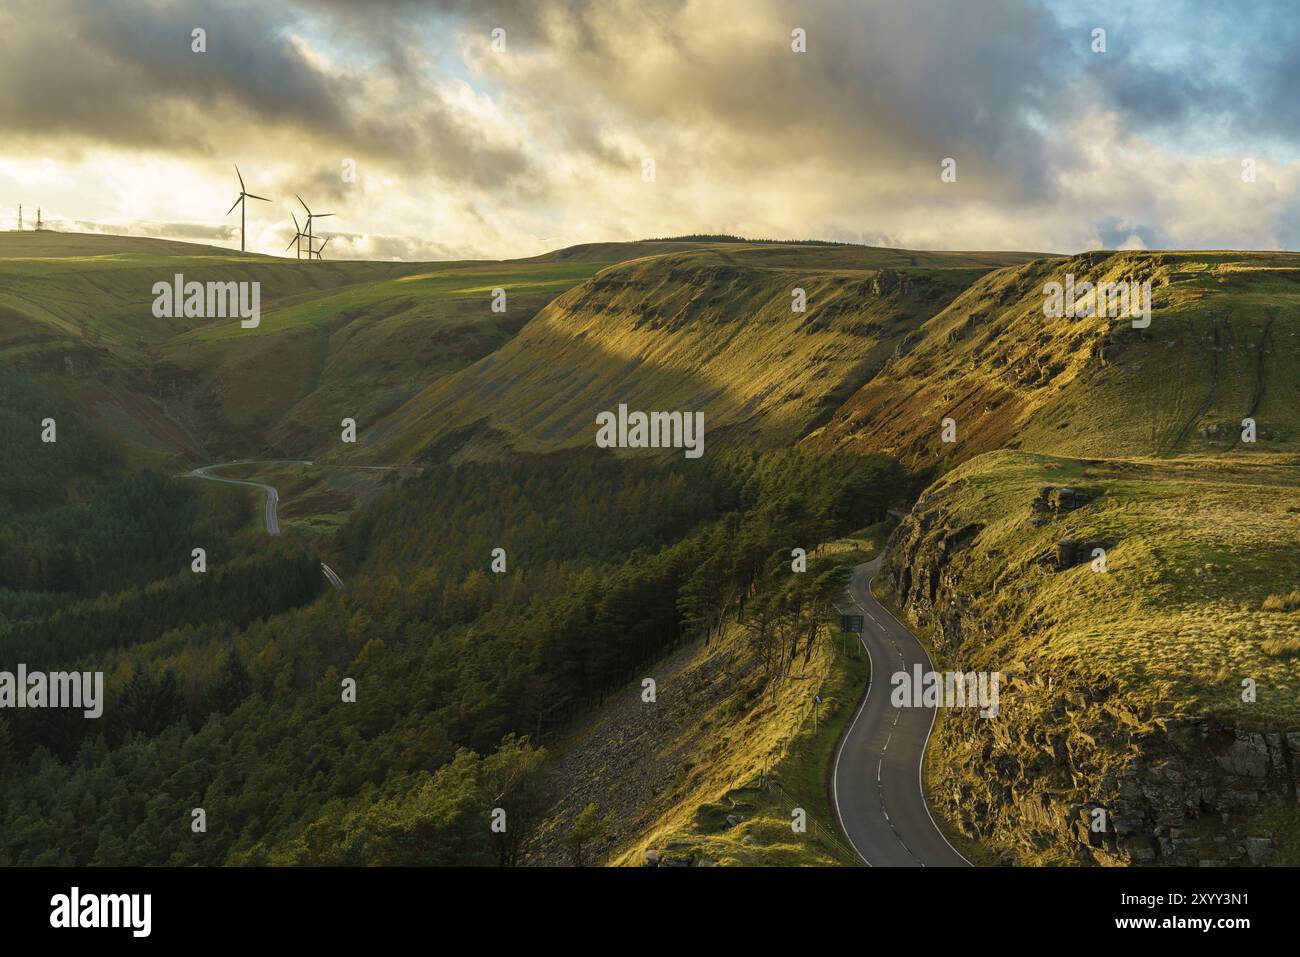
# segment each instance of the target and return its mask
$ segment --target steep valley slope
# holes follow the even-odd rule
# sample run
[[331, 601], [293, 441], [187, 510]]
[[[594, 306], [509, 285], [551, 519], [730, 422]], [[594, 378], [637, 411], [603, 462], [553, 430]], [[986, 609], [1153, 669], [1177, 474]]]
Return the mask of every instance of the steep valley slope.
[[[1268, 864], [1300, 861], [1300, 592], [1295, 591], [1300, 552], [1300, 258], [1291, 254], [1118, 252], [1041, 260], [988, 272], [926, 321], [900, 328], [880, 368], [822, 423], [811, 409], [774, 428], [773, 442], [805, 429], [806, 448], [889, 452], [935, 480], [892, 536], [877, 591], [929, 641], [940, 669], [999, 671], [1005, 676], [1002, 709], [993, 721], [958, 708], [944, 713], [929, 751], [925, 776], [932, 805], [975, 859], [989, 863], [1127, 865]], [[1071, 273], [1087, 280], [1152, 282], [1151, 325], [1135, 329], [1130, 316], [1051, 319], [1043, 314], [1044, 286]], [[541, 317], [562, 337], [581, 302], [590, 313], [577, 327], [602, 334], [599, 303], [576, 290]], [[698, 818], [750, 796], [718, 785], [691, 795]], [[734, 861], [731, 852], [684, 839], [680, 827], [671, 845]], [[564, 416], [520, 410], [524, 431]], [[633, 847], [653, 847], [664, 826], [648, 823]], [[702, 752], [726, 739], [711, 729], [702, 730]], [[956, 420], [956, 442], [942, 441], [941, 420]], [[786, 342], [797, 333], [787, 327], [771, 337]], [[649, 388], [655, 398], [690, 394]], [[578, 434], [576, 417], [556, 434]], [[630, 263], [616, 288], [637, 277]], [[796, 360], [781, 368], [801, 376]]]
[[[0, 233], [0, 430], [8, 446], [0, 485], [19, 507], [114, 451], [129, 465], [186, 466], [228, 457], [289, 457], [355, 464], [504, 458], [591, 445], [597, 412], [617, 408], [704, 410], [707, 444], [892, 454], [931, 484], [891, 538], [878, 589], [931, 642], [939, 666], [1008, 675], [997, 720], [954, 709], [939, 721], [926, 768], [933, 810], [993, 862], [1095, 864], [1300, 863], [1300, 590], [1300, 255], [1232, 252], [1098, 252], [1067, 258], [1021, 253], [923, 253], [834, 245], [668, 241], [581, 246], [507, 263], [305, 263], [148, 239]], [[754, 760], [728, 724], [738, 713], [709, 695], [710, 669], [733, 667], [723, 644], [685, 669], [708, 724], [674, 726], [672, 781], [639, 781], [648, 797], [622, 799], [640, 826], [619, 830], [618, 852], [631, 861], [662, 838], [712, 844], [715, 860], [761, 863], [763, 847], [719, 836], [718, 809], [752, 781]], [[187, 278], [262, 281], [262, 324], [254, 331], [227, 320], [163, 319], [151, 314], [151, 284], [179, 272]], [[1151, 325], [1134, 329], [1130, 317], [1045, 317], [1043, 287], [1066, 277], [1152, 283]], [[48, 409], [89, 442], [60, 442], [67, 468], [34, 475], [38, 422]], [[593, 780], [620, 745], [613, 730], [603, 751], [570, 753], [571, 766], [588, 769], [562, 808], [609, 796], [613, 783]], [[781, 741], [796, 703], [777, 695], [749, 726], [754, 740]], [[560, 823], [535, 848], [540, 859], [563, 854]], [[339, 444], [341, 418], [358, 420], [358, 444]], [[730, 757], [715, 775], [701, 766], [711, 753]], [[726, 689], [752, 690], [754, 679], [740, 673]], [[616, 712], [594, 714], [592, 727], [609, 729]], [[492, 311], [495, 289], [506, 290], [507, 311]], [[825, 679], [832, 662], [818, 658], [810, 674]], [[792, 310], [794, 289], [805, 291], [807, 311]]]
[[[928, 775], [936, 808], [995, 859], [1018, 863], [1257, 864], [1300, 860], [1297, 758], [1300, 751], [1300, 596], [1295, 590], [1300, 558], [1300, 271], [1300, 256], [1256, 253], [1117, 253], [1091, 255], [992, 274], [925, 326], [917, 347], [857, 393], [809, 445], [884, 450], [939, 474], [893, 537], [879, 588], [929, 639], [946, 669], [1000, 671], [1010, 677], [999, 718], [983, 721], [958, 708], [944, 714], [929, 756]], [[1042, 287], [1068, 272], [1091, 279], [1148, 278], [1156, 291], [1150, 327], [1136, 330], [1128, 318], [1046, 319]], [[955, 419], [958, 441], [944, 444], [939, 422]]]
[[[631, 410], [703, 410], [709, 443], [734, 442], [763, 447], [788, 446], [831, 415], [850, 394], [877, 373], [913, 331], [994, 266], [1025, 261], [1030, 254], [931, 253], [900, 256], [899, 251], [854, 247], [744, 244], [649, 256], [609, 267], [555, 299], [502, 348], [429, 387], [376, 426], [356, 448], [356, 460], [413, 460], [430, 448], [470, 458], [591, 445], [596, 414], [626, 403]], [[795, 308], [799, 291], [806, 297], [806, 309]]]
[[[1264, 253], [1145, 253], [1119, 252], [1041, 261], [987, 275], [919, 330], [907, 351], [844, 403], [829, 423], [806, 439], [812, 447], [884, 450], [921, 469], [1003, 447], [1084, 456], [1116, 456], [1222, 451], [1236, 446], [1243, 416], [1258, 421], [1257, 449], [1292, 449], [1300, 438], [1296, 314], [1300, 301], [1300, 256]], [[1064, 281], [1068, 273], [1094, 282], [1149, 281], [1153, 292], [1150, 326], [1136, 329], [1128, 317], [1046, 318], [1044, 285]], [[939, 423], [948, 416], [956, 422], [957, 442], [944, 444]]]
[[986, 721], [963, 709], [949, 709], [938, 724], [927, 764], [931, 801], [961, 832], [1000, 860], [1017, 863], [1175, 864], [1261, 864], [1300, 860], [1300, 620], [1294, 587], [1300, 560], [1300, 459], [1292, 454], [1210, 461], [1203, 458], [1087, 460], [1007, 451], [978, 455], [927, 490], [892, 539], [879, 585], [931, 642], [943, 670], [1000, 672], [1005, 676], [998, 716]]
[[[119, 449], [129, 464], [173, 467], [234, 457], [308, 457], [339, 443], [341, 419], [353, 418], [361, 430], [430, 384], [501, 347], [548, 301], [621, 257], [660, 250], [697, 248], [693, 243], [595, 244], [509, 262], [308, 262], [185, 243], [122, 236], [30, 231], [0, 233], [0, 360], [14, 372], [10, 387], [52, 391], [85, 417], [85, 426]], [[177, 275], [185, 282], [258, 283], [261, 316], [255, 328], [242, 328], [237, 319], [154, 315], [154, 283], [172, 283]], [[493, 311], [493, 292], [506, 292], [505, 309]], [[30, 432], [18, 431], [12, 440], [27, 441]]]

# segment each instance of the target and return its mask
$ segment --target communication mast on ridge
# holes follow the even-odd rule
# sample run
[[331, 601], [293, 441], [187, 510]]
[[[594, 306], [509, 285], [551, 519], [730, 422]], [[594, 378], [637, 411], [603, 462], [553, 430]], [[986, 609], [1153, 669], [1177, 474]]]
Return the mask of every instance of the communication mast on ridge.
[[22, 211], [21, 203], [18, 207], [18, 231], [23, 231]]
[[36, 231], [40, 231], [43, 230], [43, 226], [41, 216], [41, 209], [42, 208], [38, 207], [38, 213], [35, 228]]

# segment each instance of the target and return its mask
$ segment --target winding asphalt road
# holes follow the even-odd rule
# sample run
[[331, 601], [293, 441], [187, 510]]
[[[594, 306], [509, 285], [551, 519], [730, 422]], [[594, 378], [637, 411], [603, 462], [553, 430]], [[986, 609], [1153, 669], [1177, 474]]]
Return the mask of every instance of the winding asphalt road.
[[910, 674], [915, 663], [925, 671], [933, 670], [926, 651], [914, 635], [873, 598], [869, 587], [882, 561], [881, 556], [855, 568], [844, 601], [864, 616], [864, 632], [860, 639], [870, 658], [871, 678], [865, 697], [838, 746], [832, 772], [832, 802], [842, 830], [863, 861], [874, 866], [970, 866], [969, 862], [947, 841], [930, 814], [921, 782], [921, 766], [938, 709], [921, 707], [896, 709], [890, 702], [891, 675], [902, 670]]
[[[267, 484], [253, 481], [229, 479], [207, 474], [209, 470], [220, 465], [209, 465], [196, 468], [190, 472], [190, 476], [228, 484], [250, 486], [262, 489], [266, 492], [265, 519], [267, 531], [272, 535], [280, 535], [280, 529], [278, 523], [278, 494], [275, 488]], [[251, 463], [237, 462], [239, 463], [225, 463], [226, 465], [247, 464]]]
[[[262, 489], [266, 492], [265, 519], [267, 532], [272, 535], [280, 535], [278, 520], [278, 493], [275, 488], [267, 484], [253, 481], [229, 479], [208, 474], [208, 470], [219, 466], [215, 464], [196, 468], [189, 473], [190, 476], [223, 483], [250, 486]], [[334, 588], [343, 588], [343, 581], [330, 566], [322, 562], [321, 569]], [[226, 463], [226, 465], [245, 464], [259, 464], [248, 462]], [[304, 461], [299, 464], [312, 465], [311, 461]], [[283, 464], [278, 460], [276, 464]]]

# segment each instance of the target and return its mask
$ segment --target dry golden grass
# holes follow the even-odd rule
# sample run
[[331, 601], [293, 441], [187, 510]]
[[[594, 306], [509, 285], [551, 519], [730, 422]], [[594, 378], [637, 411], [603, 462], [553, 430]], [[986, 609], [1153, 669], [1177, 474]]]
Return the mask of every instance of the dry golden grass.
[[[1300, 470], [1294, 456], [1250, 457], [1210, 464], [1205, 459], [1083, 462], [1027, 453], [999, 452], [978, 457], [948, 475], [937, 487], [951, 492], [949, 523], [973, 522], [984, 526], [972, 543], [961, 584], [988, 613], [989, 655], [1021, 660], [1052, 659], [1117, 681], [1133, 703], [1168, 715], [1212, 713], [1232, 717], [1242, 728], [1295, 719], [1300, 711], [1300, 676], [1286, 654], [1300, 642], [1300, 617], [1268, 607], [1300, 566], [1300, 543], [1295, 534], [1295, 510], [1300, 503]], [[1084, 487], [1101, 493], [1093, 502], [1036, 528], [1031, 523], [1035, 494], [1045, 485]], [[1086, 563], [1061, 572], [1053, 564], [1056, 541], [1113, 541], [1102, 574]], [[1242, 682], [1251, 678], [1259, 689], [1258, 702], [1242, 701]]]
[[1266, 598], [1262, 606], [1264, 611], [1294, 611], [1300, 609], [1300, 590], [1293, 590], [1287, 594], [1270, 595]]
[[[1300, 440], [1300, 257], [1293, 253], [1118, 252], [1041, 261], [991, 272], [922, 326], [916, 346], [857, 391], [808, 442], [817, 447], [885, 451], [919, 467], [934, 467], [1005, 447], [1087, 458], [1220, 451], [1294, 451]], [[1150, 327], [1135, 331], [1128, 319], [1045, 317], [1043, 285], [1063, 281], [1068, 272], [1081, 281], [1151, 280], [1153, 305]], [[941, 443], [939, 423], [944, 416], [957, 420], [957, 445]], [[1254, 446], [1241, 444], [1242, 418], [1254, 417], [1259, 432]]]

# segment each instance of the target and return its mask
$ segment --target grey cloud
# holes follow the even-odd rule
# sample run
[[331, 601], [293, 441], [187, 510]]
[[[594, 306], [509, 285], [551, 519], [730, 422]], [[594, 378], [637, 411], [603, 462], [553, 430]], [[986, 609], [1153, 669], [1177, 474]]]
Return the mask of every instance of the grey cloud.
[[[182, 152], [238, 133], [222, 126], [220, 112], [206, 117], [203, 112], [227, 103], [261, 120], [339, 129], [345, 123], [338, 108], [339, 84], [314, 69], [278, 32], [284, 22], [252, 4], [206, 2], [190, 6], [110, 0], [89, 5], [68, 0], [16, 0], [0, 25], [0, 122], [8, 132], [49, 137], [61, 133], [124, 145], [166, 146]], [[191, 53], [191, 30], [200, 26], [207, 31], [208, 53]]]
[[[91, 4], [67, 0], [17, 0], [0, 13], [0, 134], [48, 149], [94, 143], [180, 153], [243, 155], [261, 150], [271, 134], [290, 134], [300, 140], [305, 157], [323, 147], [412, 170], [431, 171], [485, 185], [505, 184], [529, 171], [528, 158], [518, 151], [485, 143], [425, 81], [418, 81], [403, 49], [388, 43], [387, 56], [373, 71], [323, 72], [286, 37], [291, 15], [262, 3], [205, 1], [195, 4], [150, 3], [145, 0], [104, 0]], [[369, 73], [387, 70], [401, 76], [393, 102], [380, 102], [364, 88]], [[191, 29], [206, 29], [207, 53], [191, 53]]]
[[1300, 103], [1294, 93], [1300, 82], [1300, 25], [1293, 0], [1265, 0], [1243, 5], [1224, 4], [1216, 0], [1171, 0], [1158, 8], [1140, 5], [1110, 10], [1108, 16], [1095, 18], [1108, 26], [1108, 52], [1100, 56], [1085, 52], [1074, 60], [1074, 74], [1094, 101], [1116, 111], [1135, 129], [1157, 129], [1174, 139], [1210, 146], [1263, 137], [1293, 144], [1300, 136]]
[[[1180, 137], [1295, 139], [1300, 107], [1291, 92], [1300, 80], [1300, 25], [1282, 4], [1261, 3], [1238, 15], [1188, 0], [1164, 24], [1146, 10], [1106, 6], [1110, 51], [1103, 59], [1088, 52], [1084, 12], [1042, 0], [734, 0], [735, 6], [678, 0], [372, 0], [292, 0], [277, 8], [247, 0], [183, 4], [156, 0], [13, 0], [0, 11], [0, 134], [15, 154], [103, 143], [242, 163], [267, 175], [261, 190], [293, 209], [293, 191], [328, 209], [361, 199], [399, 209], [405, 199], [384, 193], [381, 177], [398, 189], [440, 187], [437, 209], [487, 243], [509, 242], [551, 220], [604, 231], [818, 228], [882, 240], [943, 242], [947, 223], [1005, 223], [980, 235], [1011, 245], [1036, 221], [1047, 234], [1122, 242], [1119, 212], [1151, 246], [1171, 240], [1152, 226], [1154, 205], [1129, 191], [1123, 211], [1107, 198], [1125, 191], [1106, 174], [1133, 161], [1085, 148], [1111, 134], [1172, 157], [1170, 176], [1197, 158]], [[440, 65], [466, 37], [485, 40], [494, 25], [508, 30], [510, 56], [484, 55], [462, 66], [476, 94], [488, 96], [509, 130], [503, 141], [487, 138], [478, 118], [444, 96]], [[661, 182], [644, 203], [620, 184], [636, 181], [643, 150], [657, 158]], [[323, 67], [288, 37], [305, 35], [336, 63]], [[949, 155], [958, 161], [958, 185], [941, 185], [938, 164]], [[209, 53], [189, 53], [189, 29], [207, 28]], [[808, 30], [808, 53], [791, 54], [789, 32], [796, 25]], [[358, 184], [343, 183], [339, 164], [348, 156], [360, 164]], [[288, 158], [293, 170], [268, 170], [267, 158]], [[1081, 124], [1091, 116], [1108, 125], [1094, 132]]]
[[[1030, 0], [996, 0], [975, 5], [961, 0], [927, 0], [902, 5], [891, 0], [816, 0], [795, 5], [753, 3], [745, 11], [769, 29], [729, 34], [729, 22], [697, 23], [683, 3], [550, 4], [550, 16], [537, 18], [549, 57], [517, 84], [506, 73], [494, 77], [517, 108], [560, 128], [557, 137], [608, 166], [626, 160], [609, 147], [602, 131], [612, 123], [662, 139], [662, 152], [728, 178], [739, 167], [758, 173], [812, 162], [851, 170], [856, 164], [925, 190], [938, 183], [939, 160], [952, 155], [988, 198], [1046, 189], [1041, 134], [1031, 115], [1049, 111], [1063, 84], [1048, 66], [1049, 53], [1059, 42], [1059, 26]], [[650, 40], [669, 51], [661, 69], [649, 76], [637, 66]], [[791, 54], [789, 31], [796, 25], [807, 29], [808, 53]], [[599, 38], [592, 40], [590, 23], [601, 23]]]
[[[1031, 0], [917, 0], [818, 0], [797, 4], [754, 2], [745, 9], [771, 32], [729, 34], [729, 22], [702, 23], [684, 0], [541, 0], [535, 3], [476, 0], [353, 4], [337, 0], [306, 0], [280, 10], [251, 2], [150, 3], [143, 0], [17, 0], [0, 32], [0, 129], [49, 141], [57, 136], [182, 152], [254, 155], [267, 128], [301, 137], [304, 157], [325, 149], [532, 200], [552, 188], [548, 172], [524, 149], [490, 143], [431, 85], [420, 46], [421, 28], [488, 30], [502, 24], [530, 71], [520, 83], [505, 74], [489, 73], [509, 112], [556, 147], [607, 169], [638, 162], [613, 140], [611, 129], [627, 128], [656, 139], [667, 161], [731, 182], [739, 169], [773, 178], [792, 167], [869, 168], [875, 176], [934, 192], [941, 158], [957, 157], [965, 187], [993, 201], [1043, 191], [1048, 163], [1032, 114], [1050, 109], [1059, 80], [1046, 61], [1059, 42], [1056, 23]], [[323, 72], [287, 39], [287, 29], [304, 16], [372, 52], [367, 70]], [[638, 59], [650, 41], [668, 53], [662, 68], [649, 77]], [[207, 29], [208, 53], [190, 53], [188, 32], [196, 25]], [[809, 53], [789, 53], [789, 28], [808, 30]], [[365, 87], [369, 73], [394, 79], [380, 97]]]

